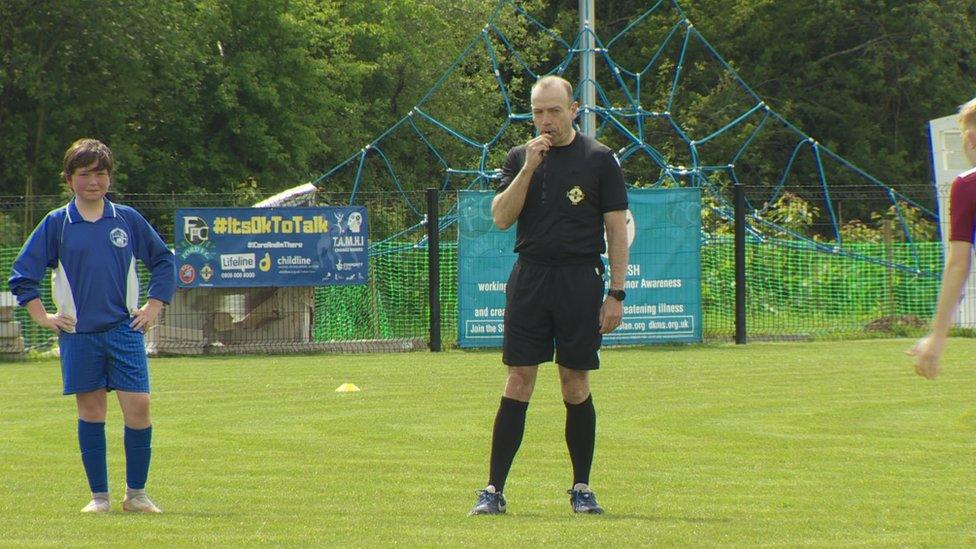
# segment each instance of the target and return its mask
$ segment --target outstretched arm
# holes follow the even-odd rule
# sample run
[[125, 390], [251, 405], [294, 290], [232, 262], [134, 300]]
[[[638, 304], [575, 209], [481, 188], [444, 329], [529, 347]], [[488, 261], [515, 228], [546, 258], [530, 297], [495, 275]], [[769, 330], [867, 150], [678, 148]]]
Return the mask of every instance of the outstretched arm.
[[906, 353], [915, 358], [915, 369], [918, 374], [932, 380], [939, 374], [939, 360], [960, 299], [963, 287], [970, 271], [973, 244], [966, 241], [950, 241], [947, 260], [943, 275], [937, 308], [932, 324], [931, 332]]

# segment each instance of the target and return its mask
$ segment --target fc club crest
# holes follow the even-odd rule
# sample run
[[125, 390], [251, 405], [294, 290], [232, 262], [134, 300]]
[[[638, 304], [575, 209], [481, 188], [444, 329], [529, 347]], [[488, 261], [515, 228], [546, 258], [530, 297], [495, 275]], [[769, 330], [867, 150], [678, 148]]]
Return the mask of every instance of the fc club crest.
[[193, 245], [201, 244], [209, 240], [209, 228], [205, 220], [199, 217], [189, 216], [184, 218], [184, 237], [187, 242]]
[[119, 228], [114, 228], [109, 235], [110, 240], [116, 247], [123, 248], [127, 245], [128, 241], [128, 235], [123, 229]]

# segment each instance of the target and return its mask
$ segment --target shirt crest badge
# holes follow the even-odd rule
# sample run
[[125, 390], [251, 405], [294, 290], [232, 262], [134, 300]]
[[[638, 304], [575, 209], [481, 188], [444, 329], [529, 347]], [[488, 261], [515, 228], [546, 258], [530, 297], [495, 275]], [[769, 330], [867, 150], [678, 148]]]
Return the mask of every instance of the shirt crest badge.
[[126, 246], [128, 242], [128, 235], [123, 229], [119, 228], [115, 228], [110, 232], [109, 237], [111, 242], [117, 247], [122, 248]]
[[576, 206], [584, 200], [585, 195], [580, 186], [576, 185], [569, 190], [566, 195], [572, 204], [572, 205]]

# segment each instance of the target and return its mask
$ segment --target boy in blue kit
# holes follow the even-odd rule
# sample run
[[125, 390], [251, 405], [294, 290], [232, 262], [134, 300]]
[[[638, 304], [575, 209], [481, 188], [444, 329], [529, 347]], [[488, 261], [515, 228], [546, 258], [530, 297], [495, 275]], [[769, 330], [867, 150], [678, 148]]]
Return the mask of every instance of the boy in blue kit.
[[[113, 203], [105, 197], [111, 183], [114, 156], [108, 147], [95, 139], [80, 139], [65, 152], [62, 175], [75, 197], [65, 206], [52, 211], [38, 224], [18, 255], [9, 282], [10, 289], [38, 325], [58, 332], [64, 394], [75, 394], [78, 411], [78, 436], [83, 463], [93, 497], [81, 512], [110, 512], [107, 473], [105, 425], [107, 410], [107, 391], [115, 390], [123, 414], [127, 489], [122, 505], [124, 511], [158, 513], [162, 512], [144, 492], [151, 456], [151, 432], [148, 366], [142, 331], [149, 327], [175, 292], [175, 262], [173, 254], [150, 225], [134, 208]], [[53, 299], [57, 307], [57, 314], [47, 313], [38, 289], [48, 267], [52, 269]], [[151, 272], [147, 302], [139, 308], [139, 284], [136, 274], [136, 258], [142, 261]]]

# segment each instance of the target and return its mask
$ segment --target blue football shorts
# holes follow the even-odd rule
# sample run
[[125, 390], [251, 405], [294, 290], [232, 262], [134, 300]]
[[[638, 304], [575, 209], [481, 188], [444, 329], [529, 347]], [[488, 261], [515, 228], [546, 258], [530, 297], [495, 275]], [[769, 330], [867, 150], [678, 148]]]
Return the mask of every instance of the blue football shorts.
[[63, 395], [89, 392], [104, 388], [111, 390], [118, 390], [141, 393], [149, 393], [150, 389], [148, 366], [143, 333], [130, 327], [128, 319], [103, 332], [81, 333], [61, 333], [59, 337], [60, 347], [60, 358], [63, 382]]

